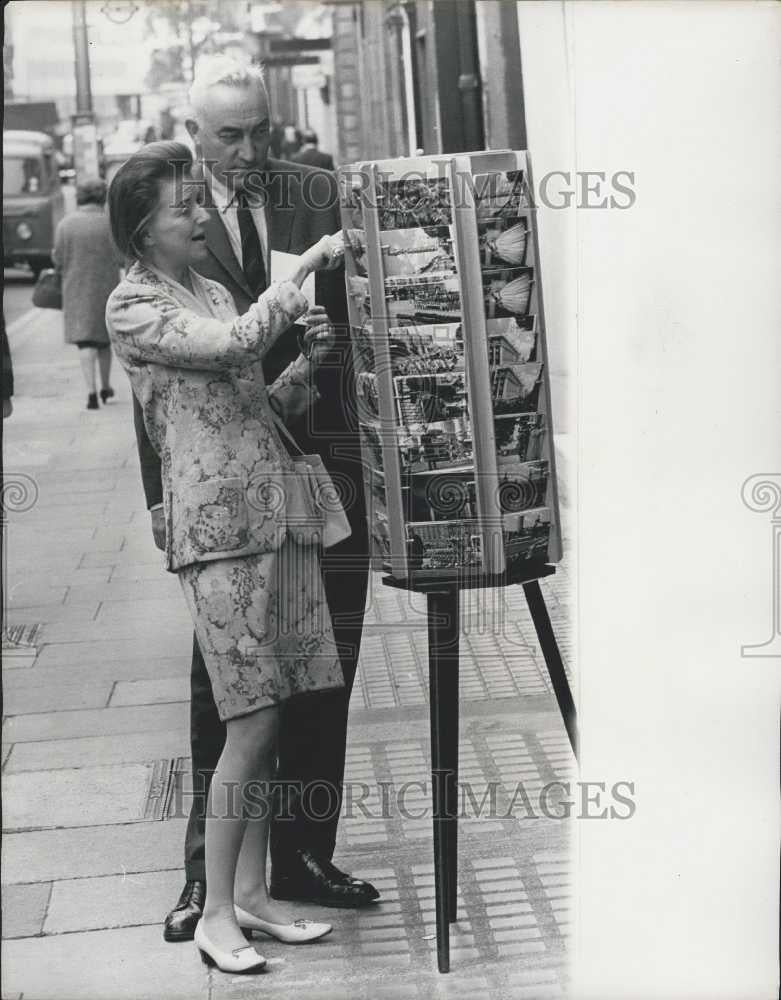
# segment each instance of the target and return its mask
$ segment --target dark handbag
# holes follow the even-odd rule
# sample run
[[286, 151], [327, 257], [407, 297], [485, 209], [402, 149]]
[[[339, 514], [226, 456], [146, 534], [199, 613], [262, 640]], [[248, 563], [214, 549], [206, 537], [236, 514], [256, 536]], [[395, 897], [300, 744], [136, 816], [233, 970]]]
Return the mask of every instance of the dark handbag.
[[62, 290], [61, 275], [59, 271], [49, 268], [41, 271], [33, 291], [32, 302], [35, 307], [47, 309], [62, 309]]

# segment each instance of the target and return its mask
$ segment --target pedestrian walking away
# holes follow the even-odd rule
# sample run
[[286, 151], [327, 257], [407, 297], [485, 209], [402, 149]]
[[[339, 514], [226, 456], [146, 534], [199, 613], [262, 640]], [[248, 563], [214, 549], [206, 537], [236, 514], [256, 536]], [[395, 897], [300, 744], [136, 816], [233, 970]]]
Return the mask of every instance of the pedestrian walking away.
[[318, 148], [318, 136], [312, 129], [306, 129], [302, 135], [302, 145], [299, 151], [292, 156], [293, 161], [331, 171], [335, 169], [333, 157], [329, 154], [322, 151]]
[[81, 368], [87, 389], [87, 410], [99, 409], [96, 370], [100, 379], [100, 399], [104, 404], [115, 395], [110, 383], [111, 361], [111, 348], [105, 324], [105, 311], [108, 298], [120, 280], [119, 263], [110, 235], [108, 218], [105, 213], [106, 183], [99, 178], [89, 178], [79, 184], [76, 193], [77, 209], [63, 218], [56, 228], [52, 258], [61, 276], [65, 341], [79, 347]]

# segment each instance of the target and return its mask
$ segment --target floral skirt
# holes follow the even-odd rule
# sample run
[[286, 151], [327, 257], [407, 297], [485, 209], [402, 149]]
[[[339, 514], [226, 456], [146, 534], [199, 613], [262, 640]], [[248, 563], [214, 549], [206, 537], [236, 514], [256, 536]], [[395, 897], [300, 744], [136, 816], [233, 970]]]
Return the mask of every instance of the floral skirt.
[[325, 594], [317, 546], [296, 544], [289, 535], [275, 552], [188, 565], [177, 572], [194, 622], [195, 632], [210, 678], [220, 718], [225, 721], [283, 701], [297, 694], [341, 687], [344, 683]]

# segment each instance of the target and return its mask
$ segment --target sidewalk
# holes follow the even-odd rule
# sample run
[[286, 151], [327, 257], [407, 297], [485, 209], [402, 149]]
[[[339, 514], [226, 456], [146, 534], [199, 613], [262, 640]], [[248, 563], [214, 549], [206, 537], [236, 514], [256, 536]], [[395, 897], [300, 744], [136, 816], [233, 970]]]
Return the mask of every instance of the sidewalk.
[[[570, 823], [541, 816], [536, 795], [549, 781], [574, 779], [572, 758], [520, 587], [465, 596], [461, 673], [461, 781], [469, 781], [478, 803], [491, 783], [498, 790], [496, 814], [465, 818], [460, 825], [459, 920], [451, 929], [451, 974], [436, 972], [433, 871], [429, 804], [426, 621], [421, 600], [384, 587], [374, 575], [358, 677], [353, 695], [346, 780], [356, 801], [365, 782], [372, 792], [341, 818], [338, 865], [378, 884], [383, 904], [359, 913], [302, 906], [302, 915], [332, 921], [335, 932], [321, 943], [300, 948], [262, 941], [268, 969], [258, 976], [232, 977], [203, 967], [192, 944], [165, 944], [160, 923], [181, 889], [184, 819], [168, 817], [188, 771], [188, 678], [192, 625], [174, 575], [165, 573], [151, 537], [135, 452], [129, 384], [118, 365], [114, 373], [117, 400], [97, 413], [86, 411], [76, 350], [62, 345], [60, 314], [36, 311], [11, 336], [17, 395], [5, 432], [6, 505], [27, 508], [10, 513], [7, 539], [8, 621], [16, 643], [3, 651], [3, 998], [46, 998], [237, 998], [263, 993], [288, 1000], [481, 997], [541, 999], [565, 995], [571, 885]], [[571, 655], [567, 562], [543, 588], [565, 660]], [[407, 794], [405, 816], [395, 806], [381, 819], [378, 787], [378, 782], [426, 782]], [[535, 819], [514, 796], [519, 781], [533, 804]]]

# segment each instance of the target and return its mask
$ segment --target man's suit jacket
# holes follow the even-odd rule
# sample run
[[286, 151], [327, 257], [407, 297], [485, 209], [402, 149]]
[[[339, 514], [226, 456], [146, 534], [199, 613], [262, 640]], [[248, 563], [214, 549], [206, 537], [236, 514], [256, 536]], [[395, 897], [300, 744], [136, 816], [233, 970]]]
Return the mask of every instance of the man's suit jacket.
[[334, 171], [335, 167], [333, 157], [329, 154], [325, 153], [314, 147], [308, 147], [301, 150], [293, 156], [293, 160], [297, 163], [313, 166], [325, 170]]
[[276, 338], [307, 309], [307, 300], [291, 281], [277, 282], [239, 318], [230, 296], [221, 284], [193, 274], [194, 296], [159, 273], [136, 262], [109, 298], [105, 317], [114, 350], [128, 374], [156, 453], [162, 456], [162, 490], [165, 516], [167, 569], [174, 571], [189, 564], [272, 551], [280, 547], [288, 526], [287, 502], [297, 483], [292, 460], [275, 432], [273, 409], [283, 416], [304, 412], [314, 394], [305, 365], [292, 365], [266, 390], [261, 359]]
[[[315, 374], [315, 382], [321, 399], [291, 428], [303, 451], [318, 451], [332, 474], [345, 476], [353, 482], [352, 503], [345, 505], [353, 530], [353, 544], [365, 544], [366, 528], [355, 409], [351, 402], [352, 371], [343, 268], [334, 271], [316, 273], [316, 298], [326, 309], [336, 329], [335, 347]], [[270, 249], [299, 255], [325, 235], [341, 230], [337, 182], [333, 174], [300, 164], [269, 159], [266, 172], [267, 218]], [[216, 208], [209, 207], [209, 220], [204, 226], [209, 257], [196, 267], [199, 273], [223, 284], [232, 297], [238, 313], [242, 316], [256, 299], [249, 288], [241, 266], [233, 252], [227, 232]], [[144, 489], [148, 508], [163, 501], [159, 460], [148, 439], [137, 403], [134, 415]], [[266, 381], [269, 385], [299, 354], [297, 331], [292, 328], [278, 339], [262, 362]], [[345, 461], [344, 452], [354, 457]]]

